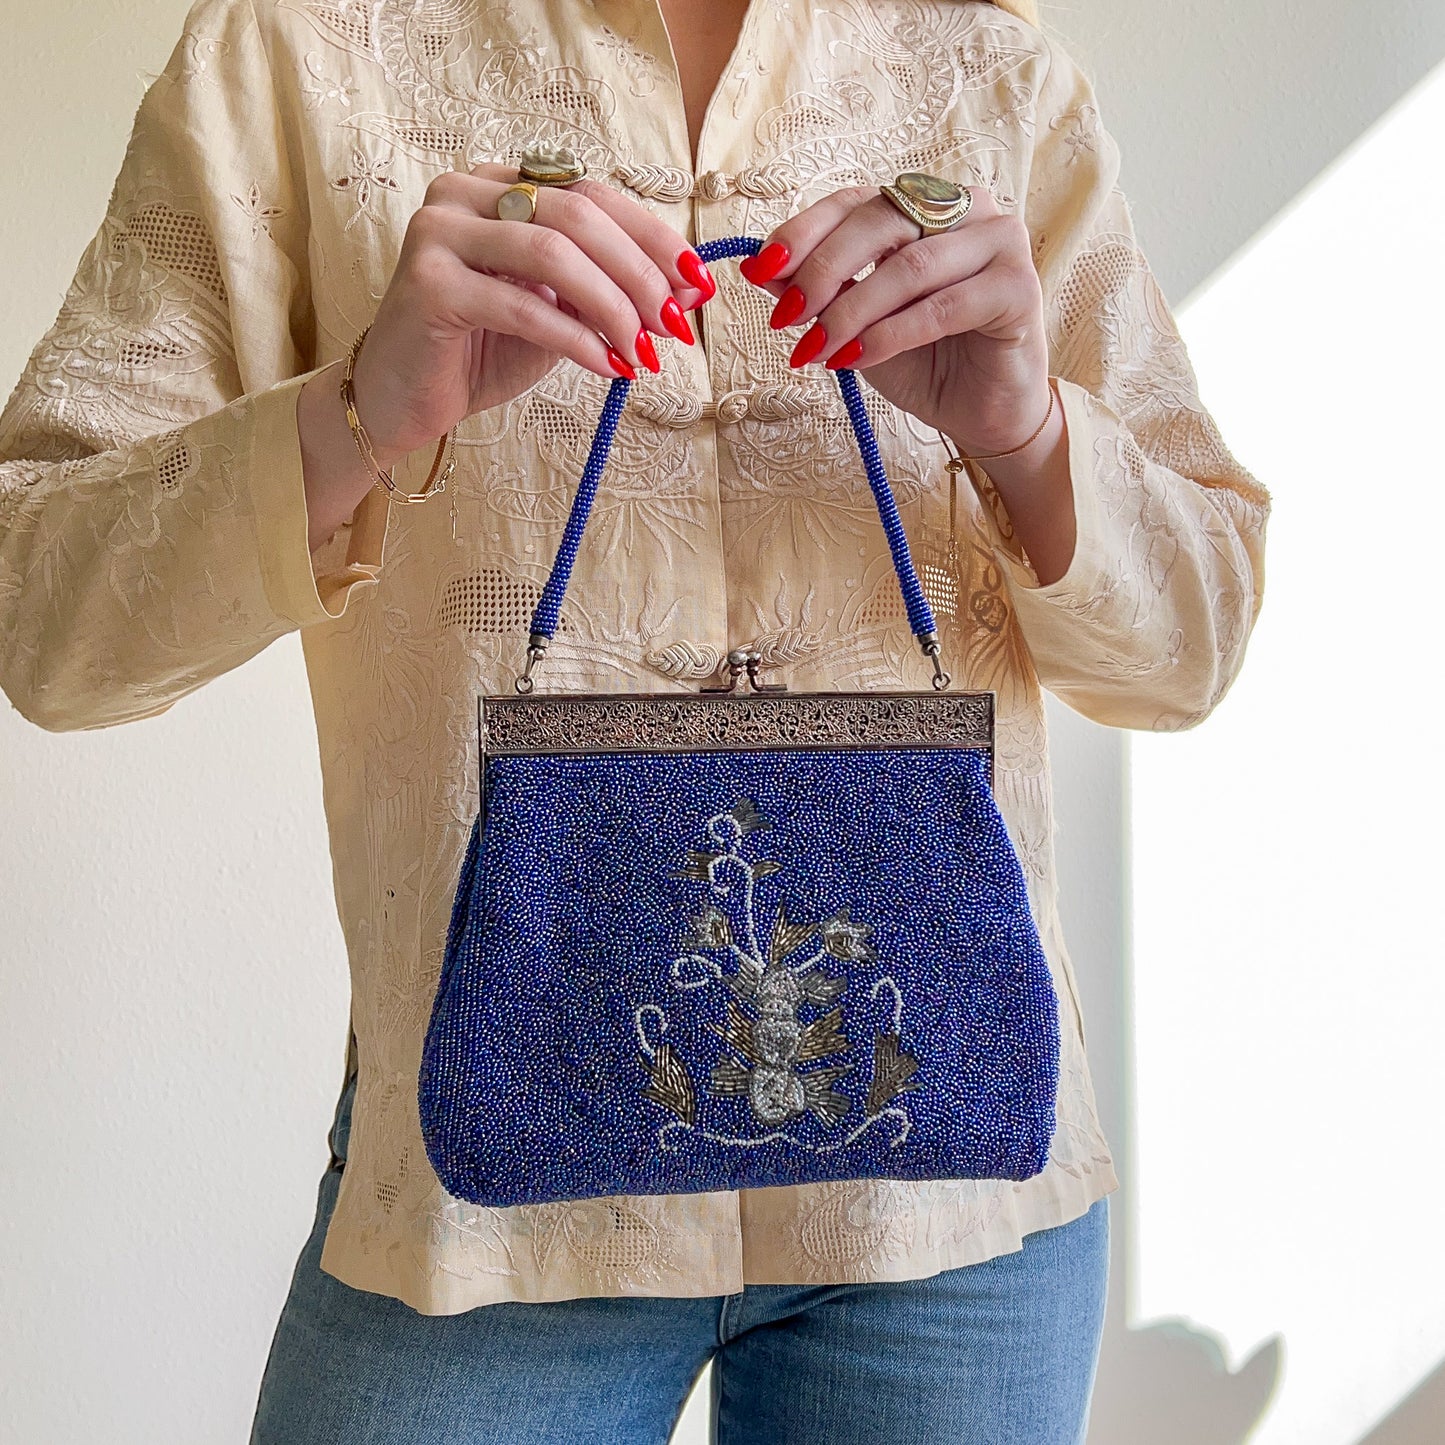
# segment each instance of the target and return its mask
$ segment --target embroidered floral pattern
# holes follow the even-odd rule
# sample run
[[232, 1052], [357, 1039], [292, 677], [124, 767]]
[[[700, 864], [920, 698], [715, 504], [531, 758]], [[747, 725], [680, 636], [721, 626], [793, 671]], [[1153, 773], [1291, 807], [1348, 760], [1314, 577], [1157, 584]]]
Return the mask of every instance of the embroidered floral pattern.
[[662, 73], [656, 57], [639, 48], [634, 41], [619, 35], [607, 25], [601, 25], [593, 43], [629, 78], [632, 94], [640, 98], [652, 95], [657, 89]]
[[391, 158], [369, 159], [361, 149], [353, 149], [350, 169], [347, 174], [332, 181], [332, 188], [351, 194], [355, 202], [356, 210], [346, 224], [348, 230], [363, 217], [374, 225], [380, 223], [380, 216], [373, 209], [373, 202], [379, 191], [400, 191], [400, 183], [390, 174]]
[[270, 223], [286, 214], [286, 208], [264, 202], [257, 181], [252, 181], [244, 196], [233, 194], [231, 199], [251, 221], [251, 235], [253, 240], [263, 232], [271, 236]]
[[217, 71], [224, 64], [230, 48], [227, 41], [189, 32], [182, 36], [181, 46], [183, 59], [176, 76], [182, 84], [205, 85], [209, 86], [217, 84]]
[[307, 72], [318, 83], [302, 87], [307, 98], [308, 108], [317, 109], [328, 103], [333, 102], [343, 107], [349, 107], [359, 91], [351, 74], [347, 74], [338, 79], [332, 79], [322, 69], [323, 56], [316, 52], [308, 52], [304, 61]]
[[1054, 118], [1050, 123], [1051, 128], [1061, 133], [1070, 153], [1068, 159], [1069, 164], [1076, 164], [1083, 152], [1092, 152], [1096, 149], [1099, 126], [1098, 110], [1092, 105], [1083, 105], [1068, 113]]

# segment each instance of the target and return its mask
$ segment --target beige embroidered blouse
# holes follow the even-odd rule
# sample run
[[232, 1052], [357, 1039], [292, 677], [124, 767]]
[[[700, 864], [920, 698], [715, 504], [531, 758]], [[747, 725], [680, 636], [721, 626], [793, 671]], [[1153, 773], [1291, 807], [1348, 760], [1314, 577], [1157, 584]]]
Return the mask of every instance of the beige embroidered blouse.
[[[16, 708], [45, 729], [97, 728], [157, 714], [294, 628], [301, 631], [318, 724], [337, 899], [349, 953], [359, 1082], [348, 1163], [321, 1262], [340, 1279], [439, 1315], [507, 1299], [732, 1293], [745, 1283], [909, 1279], [1018, 1248], [1022, 1234], [1073, 1219], [1117, 1183], [1094, 1103], [1071, 963], [1058, 921], [1043, 686], [1101, 724], [1166, 731], [1198, 724], [1232, 684], [1261, 602], [1268, 493], [1232, 458], [1203, 404], [1172, 316], [1138, 246], [1090, 81], [1053, 39], [990, 4], [951, 0], [753, 0], [692, 158], [669, 38], [652, 0], [198, 0], [165, 70], [145, 95], [104, 219], [0, 419], [0, 681]], [[694, 241], [768, 229], [831, 189], [919, 169], [990, 187], [1032, 230], [1068, 434], [1079, 540], [1067, 574], [1040, 588], [985, 473], [975, 464], [952, 486], [939, 436], [870, 394], [873, 417], [958, 686], [998, 691], [997, 796], [1023, 865], [1062, 1007], [1060, 1118], [1049, 1167], [1029, 1182], [861, 1182], [485, 1209], [445, 1195], [428, 1166], [417, 1124], [417, 1067], [476, 794], [475, 695], [508, 689], [606, 384], [566, 362], [511, 404], [463, 423], [453, 499], [393, 508], [379, 491], [314, 559], [310, 556], [295, 413], [299, 388], [370, 320], [427, 183], [454, 160], [513, 159], [532, 135], [555, 136]], [[928, 688], [832, 374], [787, 368], [788, 341], [768, 329], [771, 299], [722, 262], [696, 348], [662, 341], [663, 372], [636, 385], [545, 673], [548, 688], [608, 690], [697, 689], [732, 647], [751, 643], [795, 689]]]

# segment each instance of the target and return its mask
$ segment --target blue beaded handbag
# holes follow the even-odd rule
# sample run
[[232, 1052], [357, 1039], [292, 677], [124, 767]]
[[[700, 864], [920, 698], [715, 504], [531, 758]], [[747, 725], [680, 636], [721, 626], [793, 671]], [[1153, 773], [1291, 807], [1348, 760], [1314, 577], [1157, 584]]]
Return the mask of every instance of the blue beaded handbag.
[[[485, 1206], [864, 1179], [1031, 1178], [1044, 1168], [1054, 1130], [1058, 1061], [1058, 1003], [1017, 858], [992, 793], [994, 693], [948, 691], [935, 630], [853, 371], [835, 373], [888, 540], [912, 629], [934, 667], [931, 692], [794, 694], [758, 680], [755, 654], [729, 657], [730, 685], [692, 694], [537, 694], [532, 675], [559, 623], [561, 602], [630, 384], [613, 382], [551, 574], [532, 620], [527, 662], [515, 694], [479, 698], [481, 802], [461, 871], [419, 1075], [419, 1111], [428, 1160], [451, 1196]], [[760, 241], [740, 236], [699, 246], [704, 261], [757, 253]], [[744, 669], [753, 691], [735, 689]]]

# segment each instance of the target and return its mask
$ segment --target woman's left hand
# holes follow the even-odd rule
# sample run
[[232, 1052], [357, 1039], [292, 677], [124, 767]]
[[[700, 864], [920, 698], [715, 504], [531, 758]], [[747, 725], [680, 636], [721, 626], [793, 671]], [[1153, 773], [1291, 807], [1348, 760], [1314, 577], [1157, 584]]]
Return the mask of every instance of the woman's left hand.
[[[844, 188], [810, 205], [774, 230], [760, 256], [743, 261], [741, 273], [779, 299], [771, 321], [775, 329], [812, 322], [795, 347], [790, 364], [821, 363], [860, 370], [883, 397], [946, 434], [967, 454], [1007, 450], [1027, 438], [1046, 413], [1051, 401], [1042, 291], [1026, 225], [1019, 217], [1002, 213], [987, 187], [971, 186], [972, 204], [964, 218], [947, 231], [925, 235], [874, 186]], [[872, 262], [875, 268], [861, 282], [851, 279]]]

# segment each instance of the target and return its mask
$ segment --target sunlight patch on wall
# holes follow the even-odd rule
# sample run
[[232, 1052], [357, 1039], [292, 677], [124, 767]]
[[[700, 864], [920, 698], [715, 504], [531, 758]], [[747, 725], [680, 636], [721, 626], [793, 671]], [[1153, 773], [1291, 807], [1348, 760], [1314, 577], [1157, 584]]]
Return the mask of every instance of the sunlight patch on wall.
[[1129, 1323], [1181, 1315], [1223, 1339], [1233, 1368], [1270, 1334], [1284, 1336], [1283, 1383], [1254, 1440], [1261, 1445], [1352, 1445], [1445, 1357], [1445, 1246], [1442, 1242], [1445, 965], [1437, 916], [1445, 793], [1440, 683], [1445, 505], [1445, 366], [1440, 362], [1445, 211], [1438, 146], [1445, 131], [1445, 66], [1413, 90], [1178, 314], [1206, 402], [1235, 455], [1273, 494], [1265, 601], [1243, 674], [1216, 713], [1191, 733], [1131, 735], [1140, 1239]]

